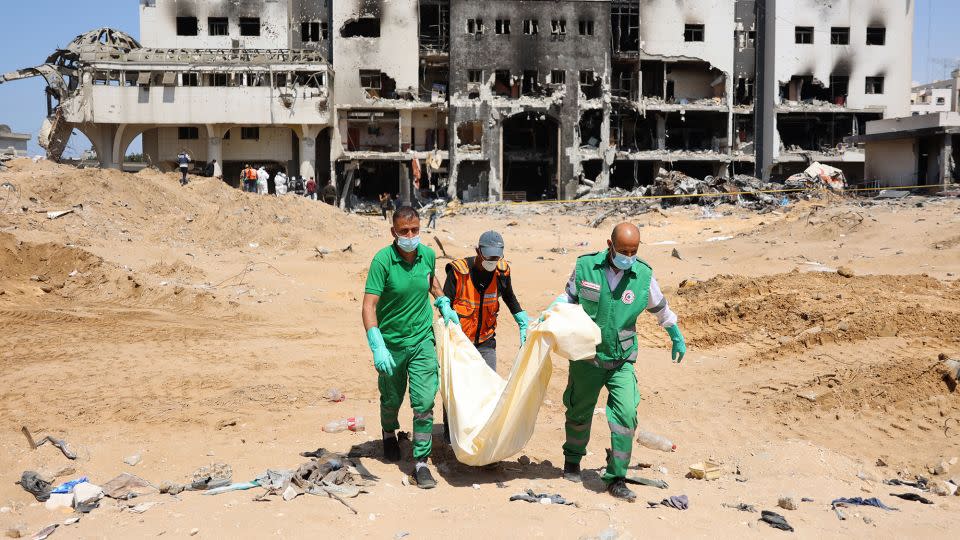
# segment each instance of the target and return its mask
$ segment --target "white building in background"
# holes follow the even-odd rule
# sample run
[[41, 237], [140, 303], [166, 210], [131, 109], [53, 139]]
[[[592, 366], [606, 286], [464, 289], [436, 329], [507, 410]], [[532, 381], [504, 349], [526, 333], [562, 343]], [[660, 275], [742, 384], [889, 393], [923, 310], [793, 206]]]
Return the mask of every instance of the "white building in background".
[[[153, 163], [171, 163], [180, 150], [188, 150], [197, 162], [217, 161], [217, 171], [234, 184], [243, 164], [264, 165], [324, 181], [333, 176], [343, 199], [351, 193], [370, 198], [382, 192], [403, 193], [424, 173], [423, 187], [468, 199], [572, 197], [585, 190], [613, 186], [629, 189], [652, 182], [662, 167], [697, 177], [762, 173], [755, 162], [756, 145], [774, 178], [785, 178], [816, 160], [841, 167], [851, 181], [864, 178], [864, 152], [844, 139], [866, 133], [866, 122], [909, 114], [914, 0], [765, 0], [767, 25], [759, 28], [757, 0], [557, 0], [553, 2], [434, 0], [140, 0], [141, 42], [109, 29], [85, 34], [40, 66], [5, 75], [0, 81], [39, 75], [47, 77], [52, 113], [40, 137], [54, 157], [74, 127], [90, 137], [104, 166], [119, 167], [128, 144], [142, 133], [145, 153]], [[768, 43], [761, 55], [756, 45], [764, 35]], [[759, 88], [757, 64], [767, 81]], [[956, 88], [948, 100], [956, 111]]]
[[926, 84], [914, 86], [911, 93], [911, 112], [914, 116], [932, 113], [949, 112], [960, 112], [960, 69], [951, 72], [951, 78]]
[[8, 125], [0, 124], [0, 154], [11, 153], [17, 156], [25, 156], [28, 152], [28, 143], [31, 138], [30, 134], [14, 133]]

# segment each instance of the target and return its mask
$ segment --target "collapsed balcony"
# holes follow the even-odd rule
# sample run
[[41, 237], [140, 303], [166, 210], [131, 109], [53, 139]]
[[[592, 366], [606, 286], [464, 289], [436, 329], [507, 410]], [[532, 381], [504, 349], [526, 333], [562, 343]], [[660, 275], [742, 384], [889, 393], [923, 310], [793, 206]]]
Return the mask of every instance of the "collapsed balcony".
[[792, 76], [790, 81], [781, 83], [779, 87], [780, 109], [813, 109], [817, 108], [830, 109], [846, 109], [850, 76], [837, 74], [830, 76], [829, 85], [825, 86], [822, 81], [816, 79], [812, 76]]
[[726, 74], [721, 70], [711, 67], [709, 63], [700, 61], [675, 61], [643, 60], [640, 65], [642, 85], [641, 94], [644, 101], [652, 104], [661, 103], [683, 105], [724, 106], [726, 94]]

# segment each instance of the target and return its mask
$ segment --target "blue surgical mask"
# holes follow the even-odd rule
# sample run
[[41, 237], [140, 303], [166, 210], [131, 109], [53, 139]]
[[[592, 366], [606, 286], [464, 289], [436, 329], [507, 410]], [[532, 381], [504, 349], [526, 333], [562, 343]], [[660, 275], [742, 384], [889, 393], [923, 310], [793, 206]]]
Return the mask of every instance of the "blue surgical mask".
[[611, 248], [611, 251], [613, 255], [612, 261], [615, 267], [621, 270], [626, 270], [632, 267], [632, 265], [637, 261], [637, 256], [635, 255], [631, 257], [626, 256], [618, 253]]
[[404, 237], [397, 237], [396, 241], [398, 248], [407, 253], [412, 252], [416, 250], [420, 243], [420, 236], [415, 236], [410, 238]]

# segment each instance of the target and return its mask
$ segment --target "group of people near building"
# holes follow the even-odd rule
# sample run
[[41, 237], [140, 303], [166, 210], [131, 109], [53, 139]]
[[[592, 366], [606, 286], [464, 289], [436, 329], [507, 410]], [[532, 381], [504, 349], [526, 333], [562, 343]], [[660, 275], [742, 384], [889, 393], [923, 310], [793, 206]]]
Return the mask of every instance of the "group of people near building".
[[[501, 297], [519, 326], [521, 348], [525, 342], [529, 320], [513, 289], [510, 264], [504, 258], [504, 240], [496, 230], [482, 233], [474, 255], [447, 263], [445, 285], [436, 278], [435, 252], [420, 242], [420, 217], [416, 209], [403, 205], [392, 214], [392, 244], [378, 251], [370, 264], [362, 305], [362, 320], [378, 377], [383, 453], [388, 462], [401, 460], [398, 413], [408, 387], [413, 415], [412, 441], [415, 477], [418, 487], [428, 489], [437, 486], [427, 462], [432, 452], [435, 396], [438, 390], [438, 370], [430, 295], [445, 324], [458, 324], [492, 370], [496, 368], [496, 326]], [[637, 498], [625, 481], [631, 455], [640, 398], [634, 364], [638, 357], [636, 320], [645, 310], [655, 316], [672, 341], [672, 359], [679, 364], [686, 352], [685, 340], [649, 265], [637, 257], [640, 241], [640, 230], [632, 223], [621, 223], [614, 228], [605, 250], [580, 256], [562, 292], [552, 303], [577, 303], [600, 328], [602, 339], [592, 360], [570, 362], [563, 402], [566, 410], [563, 477], [581, 483], [580, 462], [585, 455], [596, 405], [602, 388], [608, 389], [606, 416], [612, 435], [603, 479], [611, 496], [631, 502]]]

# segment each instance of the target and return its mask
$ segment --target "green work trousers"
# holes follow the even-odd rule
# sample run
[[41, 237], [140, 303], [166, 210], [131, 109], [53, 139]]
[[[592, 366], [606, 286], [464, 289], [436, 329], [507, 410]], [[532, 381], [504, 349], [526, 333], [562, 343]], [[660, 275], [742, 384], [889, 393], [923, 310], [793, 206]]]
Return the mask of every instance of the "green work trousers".
[[614, 369], [604, 369], [589, 361], [572, 361], [569, 365], [568, 385], [563, 395], [563, 402], [566, 409], [566, 441], [562, 449], [567, 462], [579, 464], [586, 453], [593, 415], [601, 389], [606, 386], [608, 393], [606, 414], [611, 433], [611, 448], [603, 480], [608, 483], [620, 478], [625, 478], [631, 456], [634, 433], [637, 425], [637, 410], [640, 400], [640, 395], [633, 363], [626, 362]]
[[382, 431], [394, 431], [399, 429], [398, 413], [409, 381], [410, 404], [413, 411], [413, 455], [416, 460], [426, 459], [431, 453], [432, 447], [433, 415], [434, 402], [438, 389], [438, 364], [435, 348], [435, 341], [431, 338], [408, 348], [395, 349], [387, 346], [396, 364], [393, 375], [379, 374], [378, 383], [380, 394], [380, 409]]

